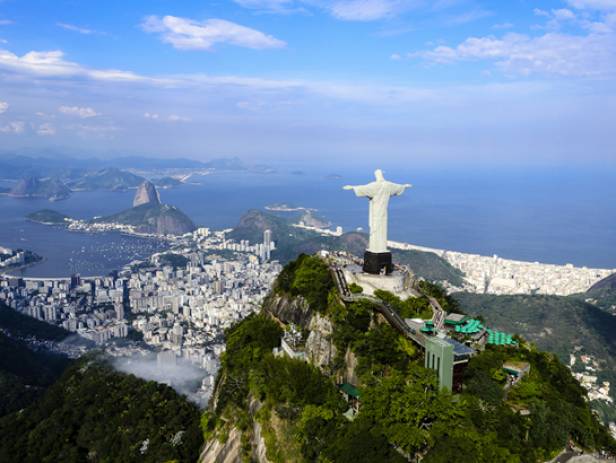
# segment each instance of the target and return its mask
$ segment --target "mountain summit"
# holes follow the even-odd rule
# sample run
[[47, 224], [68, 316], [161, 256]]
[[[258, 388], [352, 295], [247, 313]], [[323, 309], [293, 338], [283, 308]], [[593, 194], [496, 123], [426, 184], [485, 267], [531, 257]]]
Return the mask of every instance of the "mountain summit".
[[155, 186], [152, 182], [146, 180], [139, 186], [135, 195], [133, 202], [133, 207], [137, 207], [146, 204], [150, 204], [155, 205], [160, 204], [160, 198]]
[[161, 235], [180, 235], [191, 232], [196, 228], [192, 220], [181, 211], [175, 207], [161, 203], [159, 194], [152, 182], [148, 181], [144, 181], [139, 187], [133, 200], [133, 207], [113, 215], [105, 217], [94, 219], [95, 222], [114, 223], [133, 226], [138, 232]]

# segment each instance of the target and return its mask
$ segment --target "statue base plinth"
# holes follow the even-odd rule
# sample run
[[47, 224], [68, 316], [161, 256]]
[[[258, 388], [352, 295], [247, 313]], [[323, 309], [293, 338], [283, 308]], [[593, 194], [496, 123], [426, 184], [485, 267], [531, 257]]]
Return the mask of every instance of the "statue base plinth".
[[363, 271], [366, 273], [378, 275], [383, 274], [388, 275], [392, 273], [394, 269], [391, 252], [377, 253], [366, 251], [364, 257]]

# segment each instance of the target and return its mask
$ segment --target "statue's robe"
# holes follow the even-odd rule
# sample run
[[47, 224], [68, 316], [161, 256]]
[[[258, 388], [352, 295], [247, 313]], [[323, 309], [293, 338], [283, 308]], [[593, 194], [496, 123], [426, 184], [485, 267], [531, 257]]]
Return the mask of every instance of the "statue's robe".
[[408, 186], [396, 184], [385, 180], [377, 180], [366, 185], [354, 186], [352, 187], [357, 197], [368, 197], [370, 201], [369, 210], [369, 219], [370, 235], [368, 251], [374, 253], [383, 253], [388, 252], [387, 244], [388, 230], [388, 210], [389, 198], [393, 195], [397, 196], [402, 194]]

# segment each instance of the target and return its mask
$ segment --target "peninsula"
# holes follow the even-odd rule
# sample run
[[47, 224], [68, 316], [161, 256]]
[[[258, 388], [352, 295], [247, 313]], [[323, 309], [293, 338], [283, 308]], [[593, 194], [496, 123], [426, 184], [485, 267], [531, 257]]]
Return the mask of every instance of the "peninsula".
[[155, 186], [150, 181], [145, 181], [139, 187], [133, 201], [133, 207], [110, 216], [93, 219], [89, 224], [94, 225], [119, 225], [128, 229], [141, 234], [168, 235], [180, 235], [194, 231], [196, 228], [192, 220], [176, 207], [161, 203]]

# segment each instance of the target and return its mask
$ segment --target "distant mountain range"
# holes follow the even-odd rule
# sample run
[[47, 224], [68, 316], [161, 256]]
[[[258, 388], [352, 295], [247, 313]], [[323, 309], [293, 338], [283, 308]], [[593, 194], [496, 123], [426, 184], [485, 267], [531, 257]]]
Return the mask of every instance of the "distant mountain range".
[[117, 168], [107, 168], [100, 170], [86, 173], [84, 176], [77, 180], [69, 183], [70, 188], [74, 191], [108, 190], [115, 191], [124, 190], [130, 188], [134, 188], [140, 185], [146, 179], [130, 172], [124, 171]]
[[68, 198], [71, 194], [71, 189], [66, 186], [63, 182], [56, 178], [43, 179], [34, 177], [27, 177], [17, 182], [17, 184], [8, 192], [9, 196], [20, 198], [45, 198], [51, 201], [56, 201]]
[[247, 165], [239, 157], [215, 158], [209, 161], [201, 161], [184, 158], [153, 158], [141, 156], [128, 156], [113, 158], [83, 158], [58, 155], [51, 156], [0, 154], [0, 171], [5, 179], [20, 179], [26, 177], [48, 177], [52, 176], [60, 178], [64, 181], [77, 180], [88, 172], [115, 169], [163, 170], [170, 169], [208, 169], [232, 171], [248, 170], [267, 173], [273, 171], [271, 167], [264, 165]]
[[208, 168], [205, 163], [191, 159], [179, 158], [162, 159], [134, 156], [109, 159], [68, 157], [60, 156], [48, 157], [42, 156], [5, 155], [0, 157], [0, 171], [3, 177], [16, 179], [28, 176], [59, 176], [72, 178], [83, 175], [84, 171], [106, 169], [112, 166], [118, 169], [143, 169], [198, 168]]

